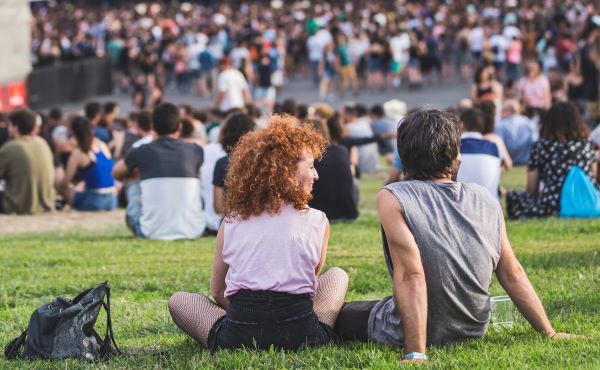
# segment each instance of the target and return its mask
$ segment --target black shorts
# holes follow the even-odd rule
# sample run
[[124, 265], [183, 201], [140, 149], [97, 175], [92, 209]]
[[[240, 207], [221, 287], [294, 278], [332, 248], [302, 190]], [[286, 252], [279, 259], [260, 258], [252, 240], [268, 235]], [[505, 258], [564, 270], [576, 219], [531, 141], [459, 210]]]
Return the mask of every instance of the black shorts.
[[368, 333], [368, 322], [371, 311], [375, 305], [381, 301], [354, 301], [344, 303], [336, 321], [334, 330], [339, 340], [356, 340], [365, 342], [369, 340]]
[[207, 346], [211, 350], [245, 348], [266, 350], [272, 346], [279, 349], [295, 350], [304, 347], [325, 345], [334, 339], [335, 334], [332, 327], [320, 322], [313, 309], [313, 303], [309, 295], [298, 295], [269, 291], [259, 291], [241, 290], [230, 298], [230, 302], [227, 309], [227, 314], [217, 321], [209, 333]]

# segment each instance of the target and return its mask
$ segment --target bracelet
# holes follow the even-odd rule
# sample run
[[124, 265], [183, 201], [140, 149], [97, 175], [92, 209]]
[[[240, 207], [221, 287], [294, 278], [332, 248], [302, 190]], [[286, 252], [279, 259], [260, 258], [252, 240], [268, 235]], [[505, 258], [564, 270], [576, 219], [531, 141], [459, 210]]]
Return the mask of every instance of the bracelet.
[[403, 360], [426, 360], [428, 359], [426, 355], [423, 353], [417, 352], [413, 352], [404, 356]]

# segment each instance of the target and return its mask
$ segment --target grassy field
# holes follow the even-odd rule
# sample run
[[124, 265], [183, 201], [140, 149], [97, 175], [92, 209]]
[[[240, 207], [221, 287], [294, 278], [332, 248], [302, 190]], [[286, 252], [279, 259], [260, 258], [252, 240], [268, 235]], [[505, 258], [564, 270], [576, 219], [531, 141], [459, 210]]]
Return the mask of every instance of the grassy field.
[[[31, 312], [40, 305], [60, 296], [72, 297], [79, 291], [108, 279], [112, 286], [112, 307], [115, 332], [118, 344], [131, 355], [113, 359], [107, 364], [93, 364], [76, 360], [46, 362], [0, 361], [0, 368], [200, 368], [278, 368], [397, 368], [400, 349], [371, 344], [348, 343], [292, 353], [284, 352], [223, 351], [212, 354], [202, 349], [172, 323], [166, 305], [167, 298], [177, 290], [208, 292], [214, 238], [168, 243], [135, 239], [130, 236], [124, 227], [94, 233], [75, 231], [63, 233], [26, 234], [0, 237], [0, 345], [4, 346], [26, 326]], [[550, 319], [557, 330], [585, 334], [589, 339], [559, 342], [542, 338], [525, 322], [499, 332], [491, 328], [484, 339], [441, 349], [431, 349], [429, 366], [436, 368], [600, 368], [600, 220], [573, 220], [548, 219], [508, 222], [508, 233], [517, 254], [545, 305]], [[381, 252], [379, 228], [374, 206], [374, 197], [381, 185], [382, 173], [363, 180], [361, 186], [361, 217], [353, 224], [334, 224], [332, 228], [327, 266], [340, 266], [350, 273], [350, 285], [347, 299], [376, 299], [391, 294], [391, 286]], [[517, 169], [506, 175], [503, 184], [510, 189], [523, 188], [525, 170]], [[503, 294], [501, 287], [495, 281], [490, 289], [493, 295]], [[103, 328], [103, 323], [99, 322], [97, 328]]]

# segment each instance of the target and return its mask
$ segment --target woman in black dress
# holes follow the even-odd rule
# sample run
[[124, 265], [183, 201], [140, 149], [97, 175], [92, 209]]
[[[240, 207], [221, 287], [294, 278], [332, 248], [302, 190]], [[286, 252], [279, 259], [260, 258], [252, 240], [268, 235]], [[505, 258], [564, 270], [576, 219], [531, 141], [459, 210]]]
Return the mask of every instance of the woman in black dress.
[[327, 124], [324, 119], [314, 119], [304, 122], [312, 127], [328, 142], [326, 151], [321, 158], [315, 161], [314, 165], [319, 175], [319, 180], [314, 183], [312, 193], [312, 198], [309, 202], [309, 206], [324, 212], [330, 221], [355, 220], [358, 216], [356, 187], [351, 169], [351, 165], [348, 150], [343, 146], [332, 140]]
[[568, 173], [572, 166], [579, 166], [590, 178], [595, 179], [596, 168], [595, 157], [591, 140], [588, 138], [589, 130], [574, 104], [561, 102], [553, 105], [543, 117], [539, 141], [533, 144], [528, 165], [527, 191], [512, 191], [507, 194], [507, 209], [509, 218], [520, 218], [558, 216], [560, 212], [560, 199], [563, 184]]

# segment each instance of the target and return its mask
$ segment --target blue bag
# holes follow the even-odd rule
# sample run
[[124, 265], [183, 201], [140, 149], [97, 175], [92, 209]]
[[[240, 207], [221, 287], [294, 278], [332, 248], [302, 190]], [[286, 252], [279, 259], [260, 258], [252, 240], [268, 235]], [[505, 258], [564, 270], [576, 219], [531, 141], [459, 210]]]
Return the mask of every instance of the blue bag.
[[561, 206], [560, 217], [566, 217], [587, 218], [600, 217], [600, 194], [587, 174], [579, 166], [573, 166], [569, 171], [564, 182], [561, 194]]

